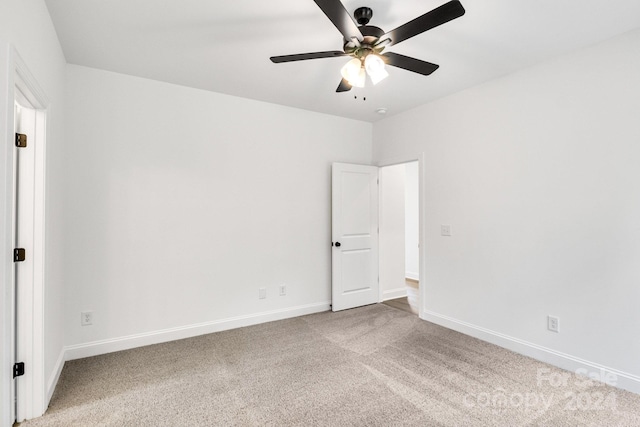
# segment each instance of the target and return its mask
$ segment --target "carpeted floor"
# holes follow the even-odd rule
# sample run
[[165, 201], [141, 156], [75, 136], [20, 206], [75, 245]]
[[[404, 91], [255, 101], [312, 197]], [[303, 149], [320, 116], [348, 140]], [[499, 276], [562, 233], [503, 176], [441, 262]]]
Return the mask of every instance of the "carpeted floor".
[[322, 313], [73, 361], [66, 363], [49, 409], [43, 417], [23, 423], [20, 427], [73, 426], [278, 426], [300, 425], [345, 426], [349, 425], [396, 426], [640, 426], [640, 396], [598, 384], [586, 384], [584, 379], [492, 345], [421, 320], [414, 315], [379, 304], [336, 313]]

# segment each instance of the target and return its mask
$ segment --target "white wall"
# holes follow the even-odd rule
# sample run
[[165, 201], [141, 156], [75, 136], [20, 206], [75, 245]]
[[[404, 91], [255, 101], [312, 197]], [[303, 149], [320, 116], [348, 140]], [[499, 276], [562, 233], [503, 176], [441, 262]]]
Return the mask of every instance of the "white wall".
[[1, 285], [0, 300], [0, 317], [2, 321], [2, 362], [0, 372], [0, 425], [9, 425], [9, 390], [11, 367], [11, 358], [7, 344], [9, 329], [10, 286], [12, 265], [10, 253], [11, 247], [11, 208], [7, 204], [11, 199], [12, 151], [13, 143], [11, 139], [12, 123], [9, 117], [13, 101], [9, 97], [9, 54], [11, 46], [15, 48], [51, 102], [47, 125], [47, 220], [46, 245], [47, 249], [44, 302], [45, 306], [44, 331], [45, 335], [44, 360], [45, 379], [50, 382], [55, 380], [63, 347], [62, 310], [62, 281], [60, 265], [60, 253], [52, 249], [59, 245], [63, 233], [58, 222], [64, 208], [57, 203], [61, 189], [55, 175], [61, 166], [61, 145], [63, 141], [64, 88], [65, 60], [45, 4], [43, 0], [1, 0], [0, 5], [0, 101], [0, 141], [3, 148], [0, 152], [0, 237], [2, 244], [0, 250], [0, 281]]
[[[430, 319], [535, 354], [570, 365], [581, 362], [610, 368], [640, 393], [640, 311], [637, 306], [640, 299], [640, 162], [640, 30], [454, 95], [374, 124], [374, 160], [425, 153], [424, 192], [426, 210], [424, 216], [426, 297], [422, 314]], [[550, 314], [560, 317], [560, 333], [547, 332], [546, 317]], [[440, 224], [452, 225], [452, 237], [440, 237]]]
[[405, 269], [405, 164], [381, 167], [379, 174], [380, 186], [379, 259], [379, 273], [380, 287], [383, 300], [398, 298], [406, 296]]
[[[330, 204], [331, 162], [369, 163], [371, 159], [371, 124], [77, 66], [68, 65], [68, 141], [65, 204], [70, 213], [66, 218], [67, 239], [60, 252], [74, 254], [66, 258], [65, 329], [71, 358], [177, 337], [258, 321], [328, 309], [330, 300]], [[80, 327], [80, 312], [94, 311], [93, 326]], [[279, 284], [287, 284], [287, 296], [277, 294]], [[267, 288], [267, 299], [258, 300], [260, 287]]]
[[410, 279], [419, 280], [419, 165], [417, 161], [405, 164], [405, 261], [405, 276]]

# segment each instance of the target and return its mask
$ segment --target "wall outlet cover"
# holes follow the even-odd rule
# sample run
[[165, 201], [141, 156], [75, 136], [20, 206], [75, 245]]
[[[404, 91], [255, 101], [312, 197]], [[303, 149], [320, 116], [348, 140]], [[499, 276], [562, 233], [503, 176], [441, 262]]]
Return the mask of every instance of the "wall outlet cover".
[[89, 311], [85, 312], [82, 312], [81, 315], [81, 326], [85, 326], [92, 325], [93, 317], [93, 313]]

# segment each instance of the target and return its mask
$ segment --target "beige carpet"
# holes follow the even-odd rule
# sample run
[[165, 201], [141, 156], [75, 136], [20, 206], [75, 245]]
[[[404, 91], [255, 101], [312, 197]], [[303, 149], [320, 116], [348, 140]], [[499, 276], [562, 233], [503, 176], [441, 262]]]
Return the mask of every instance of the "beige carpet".
[[588, 385], [573, 375], [489, 344], [420, 320], [414, 315], [381, 304], [335, 313], [322, 313], [69, 362], [65, 366], [49, 409], [43, 417], [23, 423], [20, 427], [61, 426], [277, 426], [300, 425], [348, 426], [640, 426], [640, 396], [606, 386]]

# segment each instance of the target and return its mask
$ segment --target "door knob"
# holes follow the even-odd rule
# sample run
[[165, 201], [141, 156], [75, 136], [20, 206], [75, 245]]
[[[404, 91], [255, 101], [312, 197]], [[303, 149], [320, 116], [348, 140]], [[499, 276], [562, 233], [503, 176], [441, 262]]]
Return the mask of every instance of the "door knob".
[[341, 245], [341, 243], [340, 242], [336, 242], [335, 245], [336, 247], [340, 247]]

